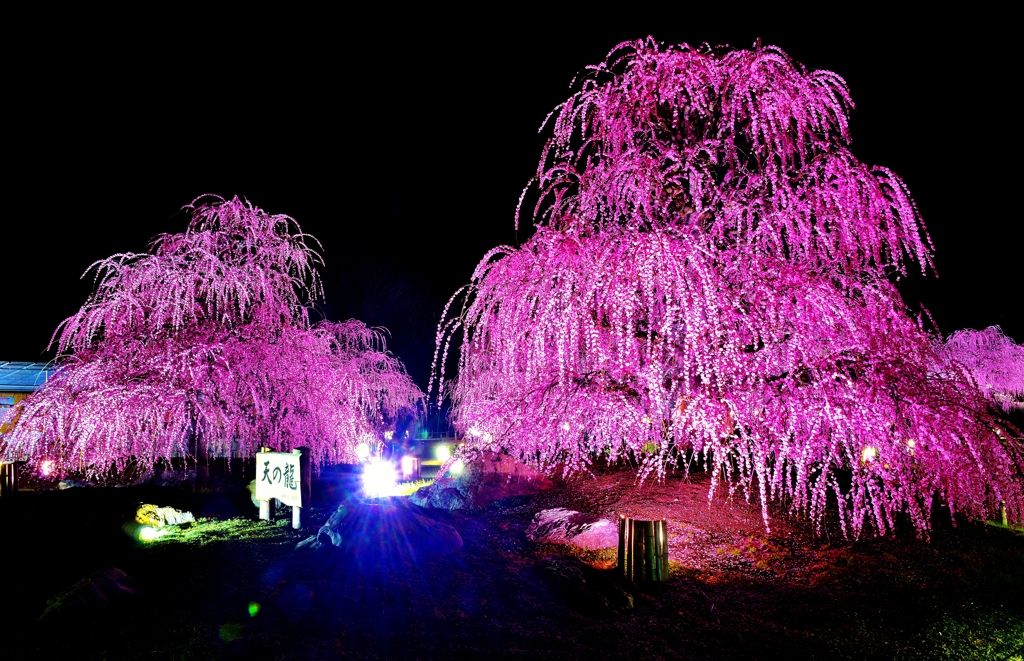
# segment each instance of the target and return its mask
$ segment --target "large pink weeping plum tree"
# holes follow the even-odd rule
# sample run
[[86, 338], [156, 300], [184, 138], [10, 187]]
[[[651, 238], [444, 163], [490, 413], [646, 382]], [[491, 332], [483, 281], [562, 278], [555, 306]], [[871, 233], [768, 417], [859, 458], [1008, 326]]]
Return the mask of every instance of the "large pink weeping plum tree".
[[356, 461], [356, 443], [377, 438], [404, 411], [415, 412], [423, 397], [397, 358], [387, 352], [381, 332], [358, 321], [309, 323], [307, 301], [319, 295], [318, 258], [292, 218], [267, 213], [239, 199], [203, 198], [189, 206], [192, 218], [185, 233], [159, 235], [147, 254], [118, 254], [94, 264], [97, 288], [82, 308], [59, 327], [50, 343], [58, 345], [58, 370], [47, 383], [12, 412], [17, 422], [0, 447], [5, 455], [52, 461], [56, 475], [81, 470], [95, 474], [135, 461], [145, 467], [161, 459], [199, 453], [222, 456], [234, 450], [251, 456], [261, 445], [286, 451], [299, 446], [310, 447], [314, 463]]
[[[809, 71], [773, 46], [742, 50], [661, 46], [649, 40], [617, 46], [604, 63], [588, 68], [571, 97], [552, 112], [553, 126], [534, 181], [539, 191], [533, 237], [519, 248], [497, 247], [482, 259], [469, 285], [453, 297], [439, 327], [436, 367], [442, 392], [452, 398], [454, 423], [475, 449], [503, 450], [541, 468], [579, 471], [599, 456], [636, 461], [641, 478], [663, 477], [667, 468], [701, 461], [713, 476], [710, 498], [721, 481], [759, 497], [767, 526], [769, 501], [780, 499], [821, 526], [827, 510], [836, 512], [845, 534], [859, 536], [867, 525], [884, 535], [903, 513], [926, 535], [935, 495], [955, 511], [983, 517], [1003, 503], [1017, 522], [1022, 516], [1022, 444], [957, 361], [942, 362], [921, 322], [910, 314], [892, 282], [912, 268], [931, 267], [930, 241], [905, 186], [893, 172], [859, 163], [851, 152], [848, 117], [852, 102], [843, 79], [828, 71]], [[453, 338], [460, 341], [457, 377], [447, 382], [443, 369]]]

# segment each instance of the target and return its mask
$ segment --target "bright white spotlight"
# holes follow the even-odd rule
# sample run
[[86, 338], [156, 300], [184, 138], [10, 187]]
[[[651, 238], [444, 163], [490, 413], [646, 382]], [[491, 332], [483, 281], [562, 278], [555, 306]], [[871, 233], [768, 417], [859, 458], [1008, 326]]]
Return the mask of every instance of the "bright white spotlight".
[[371, 451], [369, 444], [365, 443], [359, 443], [356, 447], [356, 452], [357, 458], [361, 461], [365, 461], [370, 457]]
[[394, 491], [397, 481], [395, 468], [389, 462], [373, 459], [363, 468], [363, 485], [364, 493], [369, 497], [385, 497], [391, 495]]
[[438, 445], [435, 450], [435, 455], [437, 460], [443, 463], [449, 459], [451, 455], [451, 451], [447, 445]]

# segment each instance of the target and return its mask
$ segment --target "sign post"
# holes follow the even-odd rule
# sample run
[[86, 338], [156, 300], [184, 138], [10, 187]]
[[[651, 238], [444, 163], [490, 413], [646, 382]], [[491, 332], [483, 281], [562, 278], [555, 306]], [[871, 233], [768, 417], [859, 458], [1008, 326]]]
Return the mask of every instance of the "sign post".
[[12, 495], [18, 492], [18, 464], [23, 462], [9, 461], [0, 462], [0, 496], [5, 495]]
[[304, 523], [303, 508], [309, 506], [310, 494], [310, 473], [309, 450], [305, 447], [294, 449], [291, 453], [271, 452], [264, 448], [257, 456], [255, 497], [260, 501], [260, 520], [270, 520], [274, 514], [272, 500], [275, 499], [292, 508], [292, 528], [301, 529]]

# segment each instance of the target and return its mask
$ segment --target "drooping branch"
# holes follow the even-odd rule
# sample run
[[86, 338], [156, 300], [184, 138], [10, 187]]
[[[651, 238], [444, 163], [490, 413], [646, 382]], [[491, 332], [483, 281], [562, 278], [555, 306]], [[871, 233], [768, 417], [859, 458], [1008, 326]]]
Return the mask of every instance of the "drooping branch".
[[355, 447], [361, 440], [379, 438], [403, 411], [416, 412], [423, 397], [397, 358], [387, 352], [383, 332], [356, 321], [309, 323], [307, 302], [321, 292], [316, 266], [321, 262], [292, 218], [266, 213], [243, 200], [214, 198], [188, 207], [193, 217], [185, 233], [158, 236], [147, 255], [118, 255], [95, 263], [96, 289], [84, 306], [59, 327], [59, 369], [44, 387], [19, 404], [17, 424], [4, 438], [4, 455], [53, 461], [56, 474], [77, 470], [99, 472], [133, 461], [143, 466], [193, 452], [197, 444], [210, 454], [253, 454], [261, 445], [282, 449], [310, 446], [315, 463], [356, 461]]
[[1010, 516], [1020, 521], [1024, 506], [1020, 476], [1024, 450], [972, 381], [990, 383], [969, 360], [947, 361], [888, 280], [916, 264], [924, 272], [932, 263], [930, 240], [907, 189], [892, 171], [859, 163], [849, 150], [848, 112], [853, 106], [843, 80], [831, 72], [810, 72], [773, 46], [742, 50], [661, 46], [649, 40], [621, 45], [582, 78], [574, 95], [554, 111], [537, 178], [536, 233], [523, 247], [494, 249], [480, 262], [469, 286], [453, 298], [438, 328], [438, 348], [444, 356], [457, 333], [461, 342], [457, 377], [438, 388], [452, 397], [454, 423], [476, 445], [503, 449], [542, 467], [581, 471], [598, 455], [636, 459], [642, 478], [698, 456], [715, 478], [759, 495], [767, 524], [769, 500], [783, 499], [821, 525], [827, 503], [834, 497], [844, 531], [857, 536], [867, 526], [884, 535], [901, 512], [926, 534], [934, 494], [957, 510], [981, 517], [1005, 501]]
[[1024, 408], [1024, 346], [1018, 345], [996, 325], [980, 331], [969, 329], [960, 330], [950, 335], [940, 348], [941, 355], [946, 359], [963, 365], [982, 389], [1005, 411], [1017, 408]]

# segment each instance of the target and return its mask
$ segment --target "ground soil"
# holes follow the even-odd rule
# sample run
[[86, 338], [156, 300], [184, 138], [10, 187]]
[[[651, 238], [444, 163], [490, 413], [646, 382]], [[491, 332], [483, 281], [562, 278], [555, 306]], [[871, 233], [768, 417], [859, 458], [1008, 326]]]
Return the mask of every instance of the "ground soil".
[[[911, 532], [852, 542], [827, 529], [816, 536], [805, 522], [774, 511], [768, 533], [759, 506], [723, 492], [709, 503], [707, 477], [701, 473], [638, 485], [629, 468], [604, 468], [565, 481], [537, 496], [512, 498], [480, 511], [430, 514], [459, 530], [465, 544], [460, 551], [410, 564], [400, 558], [295, 553], [294, 546], [323, 523], [350, 486], [345, 477], [323, 475], [308, 529], [291, 531], [285, 510], [272, 522], [259, 522], [241, 483], [205, 492], [173, 487], [89, 488], [27, 492], [0, 501], [4, 614], [4, 659], [310, 659], [349, 658], [712, 659], [716, 658], [899, 659], [1021, 659], [1024, 647], [1024, 538], [1020, 532], [987, 523], [938, 519], [930, 541], [918, 540]], [[637, 587], [615, 578], [613, 551], [597, 552], [530, 542], [524, 532], [539, 509], [564, 507], [609, 517], [667, 518], [672, 576], [665, 584]], [[140, 596], [106, 608], [38, 622], [48, 600], [94, 570], [115, 565], [138, 583]], [[122, 535], [121, 526], [139, 501], [190, 508], [204, 520], [194, 538], [175, 537], [142, 546]]]

